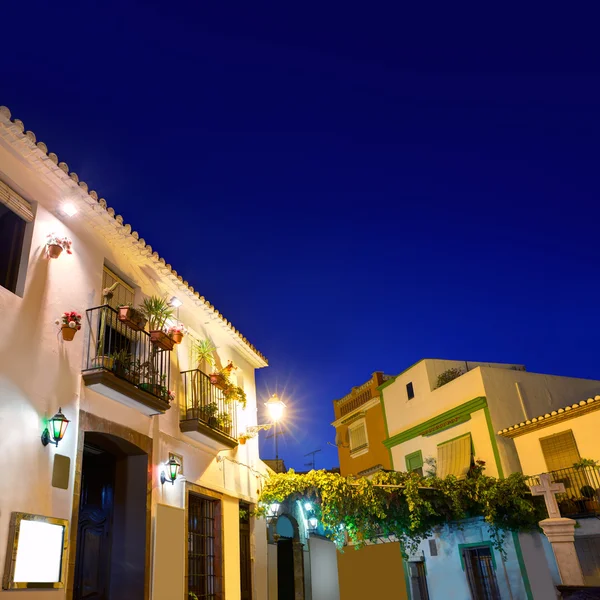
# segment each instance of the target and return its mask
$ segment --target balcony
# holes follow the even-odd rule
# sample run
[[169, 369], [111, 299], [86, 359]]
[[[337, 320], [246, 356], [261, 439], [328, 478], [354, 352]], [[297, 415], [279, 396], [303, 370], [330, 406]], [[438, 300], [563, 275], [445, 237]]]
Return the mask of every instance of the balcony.
[[[565, 487], [565, 493], [556, 495], [562, 516], [571, 518], [596, 517], [600, 518], [600, 475], [597, 467], [590, 467], [576, 468], [572, 467], [549, 472], [552, 480], [557, 483], [563, 483]], [[528, 477], [528, 485], [539, 485], [539, 476]]]
[[185, 403], [181, 406], [180, 430], [184, 433], [197, 441], [207, 444], [207, 437], [209, 445], [218, 450], [236, 447], [238, 443], [237, 436], [237, 421], [236, 402], [226, 401], [223, 391], [218, 386], [211, 383], [210, 377], [201, 371], [197, 369], [183, 372], [184, 390]]
[[107, 304], [86, 310], [87, 332], [87, 343], [84, 368], [82, 372], [85, 385], [91, 389], [111, 399], [138, 410], [146, 415], [164, 414], [170, 407], [170, 353], [153, 344], [149, 334], [130, 321], [124, 322], [119, 319], [119, 312]]

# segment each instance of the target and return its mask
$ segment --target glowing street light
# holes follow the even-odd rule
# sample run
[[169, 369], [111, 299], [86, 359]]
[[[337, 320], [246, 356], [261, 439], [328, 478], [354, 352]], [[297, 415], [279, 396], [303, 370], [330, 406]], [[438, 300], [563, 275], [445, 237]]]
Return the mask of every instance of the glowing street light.
[[279, 398], [277, 394], [273, 394], [269, 400], [265, 403], [265, 407], [266, 406], [272, 421], [276, 423], [282, 418], [284, 410], [286, 406]]
[[269, 400], [265, 403], [270, 417], [273, 423], [274, 430], [276, 457], [277, 472], [279, 472], [278, 438], [280, 434], [277, 430], [277, 425], [283, 414], [286, 405], [280, 400], [277, 394], [273, 394]]

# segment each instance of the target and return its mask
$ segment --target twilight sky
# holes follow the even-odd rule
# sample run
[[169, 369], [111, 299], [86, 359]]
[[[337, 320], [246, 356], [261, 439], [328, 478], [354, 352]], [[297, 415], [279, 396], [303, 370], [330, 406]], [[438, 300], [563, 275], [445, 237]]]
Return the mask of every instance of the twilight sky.
[[[566, 4], [511, 8], [505, 5], [459, 12], [456, 5], [428, 3], [422, 15], [398, 3], [362, 3], [141, 2], [51, 2], [34, 0], [1, 7], [0, 101], [126, 219], [179, 272], [269, 357], [271, 366], [256, 375], [261, 395], [278, 390], [290, 405], [288, 434], [280, 442], [280, 454], [289, 466], [303, 469], [305, 452], [321, 448], [316, 467], [336, 465], [332, 402], [379, 370], [394, 374], [423, 357], [526, 363], [528, 370], [600, 379], [598, 334], [600, 305], [598, 195], [600, 149], [598, 16]], [[273, 456], [273, 440], [262, 440], [262, 457]]]

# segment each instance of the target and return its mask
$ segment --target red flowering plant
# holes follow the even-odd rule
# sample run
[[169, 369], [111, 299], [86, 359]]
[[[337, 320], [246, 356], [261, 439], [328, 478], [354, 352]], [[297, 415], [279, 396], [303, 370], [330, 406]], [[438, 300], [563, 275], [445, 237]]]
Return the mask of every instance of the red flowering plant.
[[55, 322], [63, 327], [68, 327], [77, 331], [81, 330], [81, 323], [82, 315], [74, 311], [63, 313], [62, 317]]
[[184, 335], [188, 332], [187, 331], [183, 324], [176, 324], [168, 327], [167, 332], [170, 337], [174, 334], [179, 333]]
[[59, 236], [54, 233], [48, 233], [46, 245], [49, 246], [58, 246], [64, 250], [66, 250], [67, 254], [72, 254], [72, 243], [71, 239], [65, 236]]

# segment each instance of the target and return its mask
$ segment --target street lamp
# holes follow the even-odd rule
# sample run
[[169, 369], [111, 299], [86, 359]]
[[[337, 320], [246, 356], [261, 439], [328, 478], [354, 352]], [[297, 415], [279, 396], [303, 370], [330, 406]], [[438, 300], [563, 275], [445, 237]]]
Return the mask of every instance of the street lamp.
[[265, 407], [266, 406], [272, 421], [276, 423], [282, 418], [285, 405], [279, 398], [277, 394], [273, 394], [269, 400], [265, 403]]
[[277, 394], [273, 394], [269, 400], [265, 404], [272, 421], [273, 421], [276, 452], [276, 460], [277, 472], [279, 472], [278, 439], [279, 432], [277, 430], [277, 424], [282, 417], [286, 405], [280, 400]]

